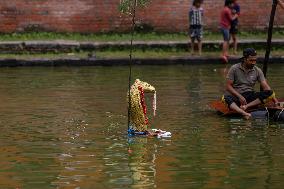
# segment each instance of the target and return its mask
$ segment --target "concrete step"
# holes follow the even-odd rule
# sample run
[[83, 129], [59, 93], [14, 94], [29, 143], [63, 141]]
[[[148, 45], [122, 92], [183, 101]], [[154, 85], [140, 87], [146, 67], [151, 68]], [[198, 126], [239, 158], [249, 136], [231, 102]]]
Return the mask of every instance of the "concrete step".
[[[129, 58], [106, 59], [86, 58], [69, 58], [47, 59], [43, 59], [37, 58], [35, 59], [0, 59], [0, 67], [8, 67], [31, 66], [129, 66]], [[205, 64], [223, 64], [220, 57], [193, 57], [189, 56], [187, 57], [183, 57], [161, 58], [163, 59], [157, 58], [152, 58], [134, 59], [132, 63], [134, 65], [182, 65]], [[284, 63], [284, 56], [282, 57], [271, 57], [269, 61], [270, 64], [280, 63]], [[229, 57], [229, 64], [236, 63], [240, 61], [240, 57]], [[257, 61], [260, 65], [264, 61], [264, 57], [259, 57]]]
[[[33, 53], [46, 53], [50, 52], [57, 53], [67, 53], [77, 51], [93, 51], [107, 49], [118, 50], [127, 49], [131, 46], [129, 41], [115, 42], [83, 42], [73, 41], [57, 40], [55, 41], [6, 41], [0, 42], [0, 53], [7, 53], [5, 54], [14, 53], [22, 53], [26, 52]], [[157, 48], [175, 48], [188, 49], [189, 46], [188, 41], [134, 41], [133, 44], [134, 48], [146, 49]], [[248, 47], [253, 47], [257, 49], [264, 49], [266, 45], [266, 40], [256, 39], [252, 39], [250, 40], [239, 40], [238, 45], [240, 49]], [[221, 50], [222, 41], [203, 41], [203, 49], [214, 50]], [[274, 39], [272, 42], [272, 47], [277, 48], [283, 48], [284, 43], [284, 39]]]

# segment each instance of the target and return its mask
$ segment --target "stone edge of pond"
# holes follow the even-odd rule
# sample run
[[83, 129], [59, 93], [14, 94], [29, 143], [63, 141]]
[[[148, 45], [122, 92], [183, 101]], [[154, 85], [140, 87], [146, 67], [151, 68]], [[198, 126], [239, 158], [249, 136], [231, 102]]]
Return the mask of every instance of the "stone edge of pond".
[[[113, 58], [109, 59], [89, 58], [70, 58], [48, 59], [39, 59], [41, 58], [33, 59], [5, 59], [0, 59], [0, 67], [21, 67], [28, 66], [26, 67], [39, 66], [53, 67], [58, 66], [129, 66], [129, 58], [119, 58], [115, 59]], [[188, 65], [211, 64], [223, 64], [221, 58], [215, 57], [176, 57], [172, 58], [153, 58], [133, 59], [133, 65]], [[271, 57], [269, 62], [274, 63], [284, 63], [284, 57]], [[233, 64], [240, 61], [240, 57], [229, 57], [229, 64]], [[264, 61], [264, 57], [259, 57], [257, 61], [261, 64]]]
[[[126, 49], [130, 47], [130, 41], [113, 41], [105, 42], [79, 41], [57, 40], [51, 41], [0, 41], [0, 48], [1, 52], [6, 54], [27, 52], [32, 53], [45, 53], [49, 52], [51, 53], [55, 53], [61, 52], [68, 53], [76, 51], [93, 51], [107, 49]], [[188, 49], [188, 41], [134, 41], [132, 45], [136, 48], [146, 49], [161, 48], [177, 48]], [[258, 39], [242, 40], [242, 39], [238, 41], [238, 46], [241, 48], [251, 47], [258, 48], [263, 48], [266, 44], [266, 40]], [[213, 41], [203, 41], [203, 48], [207, 49], [216, 50], [220, 51], [220, 46], [222, 45], [222, 41], [218, 40]], [[282, 48], [284, 45], [284, 39], [274, 39], [272, 42], [272, 46], [276, 48]]]

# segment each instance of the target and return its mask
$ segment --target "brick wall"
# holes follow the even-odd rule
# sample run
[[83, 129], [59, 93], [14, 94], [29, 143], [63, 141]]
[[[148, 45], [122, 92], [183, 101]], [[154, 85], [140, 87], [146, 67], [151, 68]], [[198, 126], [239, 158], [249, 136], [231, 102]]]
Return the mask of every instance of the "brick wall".
[[[87, 33], [94, 32], [125, 31], [130, 29], [130, 18], [119, 13], [118, 8], [119, 0], [0, 0], [0, 32], [10, 32], [30, 30], [39, 30], [65, 32], [66, 31]], [[191, 5], [192, 0], [152, 0], [147, 9], [139, 9], [137, 19], [139, 24], [144, 24], [157, 31], [186, 31], [188, 26], [188, 18], [187, 14], [188, 10]], [[241, 8], [240, 26], [242, 30], [262, 29], [267, 26], [271, 9], [272, 0], [238, 0]], [[204, 0], [205, 18], [206, 29], [217, 30], [220, 11], [223, 6], [224, 0]], [[284, 26], [284, 10], [278, 6], [275, 21], [276, 27]]]

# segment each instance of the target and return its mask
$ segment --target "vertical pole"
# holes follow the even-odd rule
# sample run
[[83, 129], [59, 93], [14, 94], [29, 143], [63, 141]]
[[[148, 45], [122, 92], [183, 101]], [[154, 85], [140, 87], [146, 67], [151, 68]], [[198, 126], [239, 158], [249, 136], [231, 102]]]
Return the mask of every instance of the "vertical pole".
[[131, 84], [132, 68], [133, 58], [132, 60], [133, 44], [134, 32], [135, 28], [135, 24], [136, 8], [137, 0], [134, 0], [134, 3], [132, 4], [130, 2], [130, 6], [132, 5], [132, 22], [131, 37], [130, 46], [129, 63], [129, 78], [128, 95], [128, 126], [128, 132], [130, 128], [130, 118], [131, 110], [130, 112], [131, 104], [131, 94], [130, 96]]
[[266, 77], [268, 64], [269, 58], [271, 47], [271, 46], [272, 33], [274, 20], [277, 4], [278, 3], [277, 0], [271, 0], [273, 1], [270, 17], [269, 25], [268, 30], [268, 34], [266, 47], [265, 60], [264, 58], [263, 71], [265, 77]]

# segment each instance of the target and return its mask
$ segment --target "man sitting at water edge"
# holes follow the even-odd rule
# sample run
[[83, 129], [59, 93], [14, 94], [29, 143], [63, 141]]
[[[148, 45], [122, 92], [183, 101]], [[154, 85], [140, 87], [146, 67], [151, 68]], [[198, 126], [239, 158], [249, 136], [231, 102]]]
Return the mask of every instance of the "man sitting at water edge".
[[[267, 82], [261, 69], [254, 64], [256, 64], [257, 56], [255, 49], [251, 48], [246, 48], [243, 52], [242, 62], [234, 65], [230, 68], [227, 75], [226, 90], [224, 97], [224, 99], [227, 104], [229, 108], [244, 116], [245, 119], [251, 119], [251, 114], [247, 112], [247, 109], [258, 105], [264, 103], [264, 100], [275, 95], [274, 94]], [[263, 90], [264, 91], [256, 92], [254, 90], [254, 86], [257, 81], [259, 82]], [[275, 98], [272, 99], [276, 100]]]

